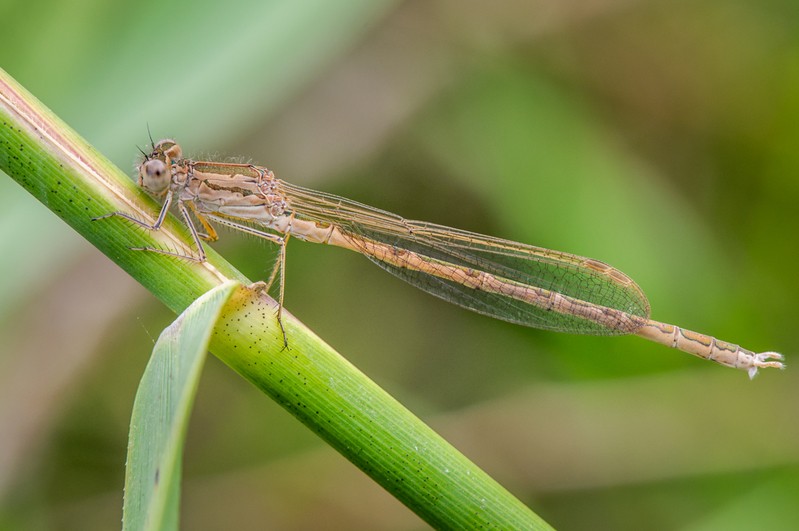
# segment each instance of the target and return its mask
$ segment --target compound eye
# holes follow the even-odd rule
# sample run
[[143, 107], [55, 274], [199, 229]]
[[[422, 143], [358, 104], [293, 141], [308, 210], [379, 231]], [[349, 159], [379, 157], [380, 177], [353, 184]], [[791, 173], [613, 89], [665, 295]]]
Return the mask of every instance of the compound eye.
[[152, 193], [159, 193], [165, 190], [170, 185], [170, 177], [167, 165], [162, 161], [158, 159], [153, 159], [145, 162], [140, 169], [141, 186], [146, 190]]
[[144, 165], [144, 170], [148, 178], [153, 179], [160, 179], [165, 175], [166, 171], [166, 165], [163, 161], [156, 159], [148, 161]]

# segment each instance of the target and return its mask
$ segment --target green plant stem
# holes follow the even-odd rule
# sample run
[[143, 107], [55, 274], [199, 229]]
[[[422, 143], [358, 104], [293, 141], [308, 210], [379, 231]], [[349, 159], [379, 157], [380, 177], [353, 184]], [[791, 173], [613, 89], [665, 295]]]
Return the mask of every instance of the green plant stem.
[[[430, 524], [438, 528], [467, 529], [548, 529], [547, 524], [287, 312], [282, 315], [291, 346], [284, 350], [281, 335], [275, 319], [275, 301], [251, 290], [242, 289], [235, 293], [214, 330], [210, 351], [280, 404]], [[0, 168], [175, 311], [180, 312], [199, 296], [230, 278], [249, 285], [250, 281], [209, 248], [207, 262], [199, 264], [152, 253], [130, 251], [130, 247], [149, 246], [181, 250], [192, 248], [186, 229], [171, 218], [159, 232], [143, 231], [119, 219], [92, 222], [91, 218], [119, 210], [150, 220], [159, 207], [134, 186], [130, 179], [0, 69]]]

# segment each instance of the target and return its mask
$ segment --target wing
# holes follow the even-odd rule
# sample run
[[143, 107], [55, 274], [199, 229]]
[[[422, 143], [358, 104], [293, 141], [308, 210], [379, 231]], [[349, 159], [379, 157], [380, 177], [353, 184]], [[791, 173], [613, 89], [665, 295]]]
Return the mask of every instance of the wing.
[[306, 189], [278, 180], [279, 186], [296, 218], [335, 225], [351, 244], [379, 266], [422, 290], [455, 304], [482, 314], [525, 326], [579, 334], [612, 335], [629, 333], [638, 328], [631, 325], [626, 328], [609, 327], [588, 319], [548, 310], [497, 290], [476, 289], [463, 281], [429, 273], [414, 267], [402, 267], [388, 255], [396, 257], [396, 253], [374, 253], [374, 243], [412, 252], [423, 258], [428, 270], [434, 267], [455, 266], [470, 275], [475, 271], [488, 273], [507, 286], [524, 286], [540, 288], [599, 306], [613, 309], [646, 319], [649, 315], [649, 304], [644, 294], [634, 281], [618, 270], [596, 260], [420, 221], [406, 220], [397, 215], [330, 194]]

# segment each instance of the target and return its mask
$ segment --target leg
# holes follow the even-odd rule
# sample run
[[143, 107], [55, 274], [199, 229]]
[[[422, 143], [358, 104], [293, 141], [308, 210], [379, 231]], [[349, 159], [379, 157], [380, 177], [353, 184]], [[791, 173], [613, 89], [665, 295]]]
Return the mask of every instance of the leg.
[[204, 233], [198, 233], [198, 236], [205, 241], [213, 242], [218, 240], [218, 235], [214, 227], [213, 227], [205, 216], [199, 213], [193, 203], [188, 203], [189, 208], [194, 215], [194, 216], [201, 224], [206, 232]]
[[[280, 273], [277, 320], [283, 334], [284, 342], [284, 349], [288, 348], [288, 344], [284, 328], [282, 322], [282, 311], [284, 303], [285, 280], [286, 246], [290, 234], [287, 232], [284, 243], [281, 247], [278, 262]], [[269, 276], [274, 276], [274, 272]]]
[[262, 293], [267, 294], [277, 275], [280, 271], [280, 277], [278, 301], [278, 310], [276, 316], [283, 338], [284, 345], [283, 349], [288, 349], [288, 345], [287, 336], [282, 321], [282, 313], [284, 297], [285, 274], [286, 246], [288, 236], [280, 246], [279, 253], [269, 277], [266, 282], [260, 281], [251, 285], [250, 288]]
[[200, 237], [185, 205], [182, 201], [178, 200], [177, 206], [180, 213], [191, 234], [198, 251], [198, 256], [183, 255], [178, 253], [150, 247], [131, 248], [131, 250], [136, 250], [147, 251], [189, 260], [194, 262], [201, 263], [206, 262], [206, 255]]
[[254, 236], [265, 239], [275, 244], [282, 245], [285, 243], [285, 238], [281, 236], [256, 229], [250, 226], [238, 223], [222, 217], [218, 217], [212, 214], [204, 214], [209, 218], [215, 222]]
[[151, 225], [124, 212], [117, 211], [93, 218], [92, 221], [96, 221], [113, 217], [121, 217], [138, 225], [148, 230], [158, 231], [163, 223], [172, 201], [172, 194], [168, 192], [156, 221]]
[[[190, 256], [150, 247], [135, 247], [130, 250], [143, 250], [180, 258], [196, 262], [205, 262], [205, 254], [199, 239], [199, 236], [193, 224], [189, 218], [185, 207], [181, 201], [178, 201], [178, 207], [183, 217], [191, 232], [198, 249], [198, 256]], [[121, 217], [147, 230], [156, 231], [160, 230], [171, 205], [172, 201], [172, 194], [168, 192], [158, 216], [155, 222], [151, 225], [124, 212], [117, 211], [91, 219], [94, 221], [115, 217]]]
[[285, 273], [286, 247], [289, 237], [289, 233], [286, 233], [285, 237], [259, 230], [252, 227], [234, 222], [225, 218], [221, 218], [214, 216], [208, 216], [216, 222], [258, 237], [263, 238], [280, 246], [278, 257], [267, 281], [254, 283], [251, 287], [263, 293], [267, 293], [277, 277], [280, 273], [279, 287], [277, 319], [284, 341], [284, 349], [289, 347], [286, 334], [282, 321], [282, 311], [284, 299]]

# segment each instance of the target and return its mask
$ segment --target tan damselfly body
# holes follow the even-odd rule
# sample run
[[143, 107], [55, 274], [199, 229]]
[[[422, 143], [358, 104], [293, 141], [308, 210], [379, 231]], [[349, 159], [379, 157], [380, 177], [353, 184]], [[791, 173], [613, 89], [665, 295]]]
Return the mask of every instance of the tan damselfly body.
[[[289, 237], [346, 248], [361, 253], [381, 267], [422, 290], [475, 312], [518, 324], [543, 329], [580, 334], [607, 335], [633, 334], [723, 365], [746, 370], [752, 378], [760, 367], [784, 368], [782, 355], [775, 352], [756, 353], [713, 337], [649, 319], [650, 308], [646, 296], [632, 279], [613, 267], [596, 260], [429, 223], [403, 219], [397, 215], [330, 194], [306, 189], [275, 178], [272, 171], [256, 165], [197, 161], [184, 158], [177, 142], [167, 139], [156, 143], [138, 166], [138, 185], [164, 203], [155, 222], [149, 223], [123, 212], [114, 212], [96, 219], [120, 216], [148, 230], [159, 230], [171, 205], [175, 203], [194, 240], [197, 255], [187, 255], [156, 248], [139, 248], [204, 263], [206, 257], [201, 240], [215, 241], [218, 237], [211, 221], [276, 243], [281, 251], [265, 287], [279, 281], [278, 322], [283, 303], [285, 248]], [[202, 225], [203, 234], [196, 229], [192, 217]]]

